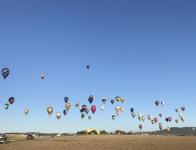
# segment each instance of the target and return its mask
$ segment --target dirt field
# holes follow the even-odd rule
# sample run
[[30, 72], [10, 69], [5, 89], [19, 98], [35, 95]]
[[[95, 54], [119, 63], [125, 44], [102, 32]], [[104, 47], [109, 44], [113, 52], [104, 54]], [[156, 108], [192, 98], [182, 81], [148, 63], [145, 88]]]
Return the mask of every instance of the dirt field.
[[52, 138], [40, 137], [32, 141], [27, 141], [24, 136], [9, 136], [9, 140], [10, 142], [6, 144], [0, 144], [0, 150], [196, 150], [196, 137], [191, 137], [163, 136], [142, 136], [124, 135], [126, 136], [120, 135], [106, 135], [96, 136], [91, 135], [93, 136], [76, 136], [56, 137]]

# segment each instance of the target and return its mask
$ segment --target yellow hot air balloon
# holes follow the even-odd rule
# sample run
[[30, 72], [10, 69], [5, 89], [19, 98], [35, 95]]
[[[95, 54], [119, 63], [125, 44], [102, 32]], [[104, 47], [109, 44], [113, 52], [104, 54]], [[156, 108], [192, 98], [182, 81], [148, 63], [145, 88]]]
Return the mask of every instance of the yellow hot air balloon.
[[121, 103], [124, 103], [124, 98], [122, 96], [120, 99]]
[[47, 108], [47, 112], [49, 116], [53, 113], [53, 108], [51, 106]]

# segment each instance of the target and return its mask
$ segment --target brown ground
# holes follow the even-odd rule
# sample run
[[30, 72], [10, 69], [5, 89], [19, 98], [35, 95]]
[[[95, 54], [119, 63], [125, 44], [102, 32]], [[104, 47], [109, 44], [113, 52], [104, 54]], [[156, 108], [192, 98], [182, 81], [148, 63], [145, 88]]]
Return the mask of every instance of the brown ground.
[[6, 144], [0, 144], [0, 150], [196, 150], [196, 137], [176, 136], [151, 136], [143, 135], [139, 136], [133, 135], [104, 135], [98, 136], [94, 135], [90, 136], [74, 136], [56, 137], [52, 138], [40, 137], [32, 141], [29, 141], [25, 140], [24, 136], [10, 136], [9, 134], [9, 140], [10, 142]]

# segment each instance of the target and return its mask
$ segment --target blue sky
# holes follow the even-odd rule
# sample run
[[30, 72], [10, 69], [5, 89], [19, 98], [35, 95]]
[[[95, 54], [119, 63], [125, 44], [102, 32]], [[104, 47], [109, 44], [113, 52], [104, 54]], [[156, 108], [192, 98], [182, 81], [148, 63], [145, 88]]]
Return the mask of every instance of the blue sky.
[[[11, 73], [7, 80], [0, 79], [0, 115], [1, 121], [0, 132], [21, 131], [62, 132], [73, 132], [91, 127], [111, 131], [116, 129], [131, 130], [137, 131], [139, 122], [131, 118], [129, 111], [129, 107], [134, 107], [137, 112], [145, 114], [152, 114], [156, 116], [162, 111], [164, 117], [172, 115], [175, 119], [175, 115], [174, 108], [183, 106], [186, 106], [186, 122], [181, 124], [167, 124], [163, 122], [164, 127], [173, 126], [195, 126], [196, 122], [195, 118], [196, 112], [195, 107], [196, 91], [196, 34], [195, 1], [176, 0], [170, 1], [153, 0], [147, 1], [113, 0], [101, 1], [84, 0], [80, 1], [72, 0], [68, 1], [58, 0], [45, 0], [41, 1], [35, 0], [30, 1], [22, 0], [14, 1], [9, 0], [0, 2], [0, 68], [6, 66], [10, 68]], [[109, 99], [113, 98], [118, 95], [125, 97], [125, 112], [113, 122], [111, 116], [114, 112], [114, 107], [107, 102], [105, 111], [101, 112], [99, 108], [100, 104], [100, 98], [105, 97]], [[95, 98], [94, 103], [98, 108], [97, 112], [93, 116], [91, 121], [85, 119], [81, 121], [79, 111], [73, 107], [74, 100], [78, 100], [82, 104], [88, 104], [88, 95], [93, 94]], [[67, 116], [58, 121], [55, 117], [56, 111], [62, 111], [64, 107], [63, 97], [69, 96], [72, 106]], [[6, 112], [3, 107], [10, 96], [15, 96], [16, 102]], [[164, 100], [166, 103], [164, 107], [157, 108], [153, 105], [156, 99]], [[54, 114], [49, 119], [45, 109], [50, 105], [54, 107]], [[152, 126], [147, 122], [143, 124], [145, 130], [156, 130], [157, 126]], [[29, 116], [24, 116], [23, 111], [26, 107], [30, 109]], [[43, 71], [46, 75], [45, 80], [41, 80], [39, 76]], [[87, 64], [91, 64], [91, 69], [87, 71], [85, 67]]]

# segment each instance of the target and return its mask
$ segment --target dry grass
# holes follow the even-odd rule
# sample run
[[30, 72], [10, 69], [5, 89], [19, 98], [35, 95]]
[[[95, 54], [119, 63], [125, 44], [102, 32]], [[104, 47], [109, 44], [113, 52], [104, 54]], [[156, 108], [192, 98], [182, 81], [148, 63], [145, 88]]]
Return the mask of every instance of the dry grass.
[[124, 135], [126, 136], [120, 135], [112, 135], [98, 136], [94, 135], [90, 136], [76, 136], [56, 137], [52, 138], [40, 137], [32, 141], [27, 141], [24, 136], [17, 136], [11, 135], [13, 136], [9, 136], [9, 140], [13, 140], [13, 142], [11, 142], [7, 144], [0, 144], [0, 150], [196, 150], [196, 137], [188, 137], [166, 136], [142, 136]]

